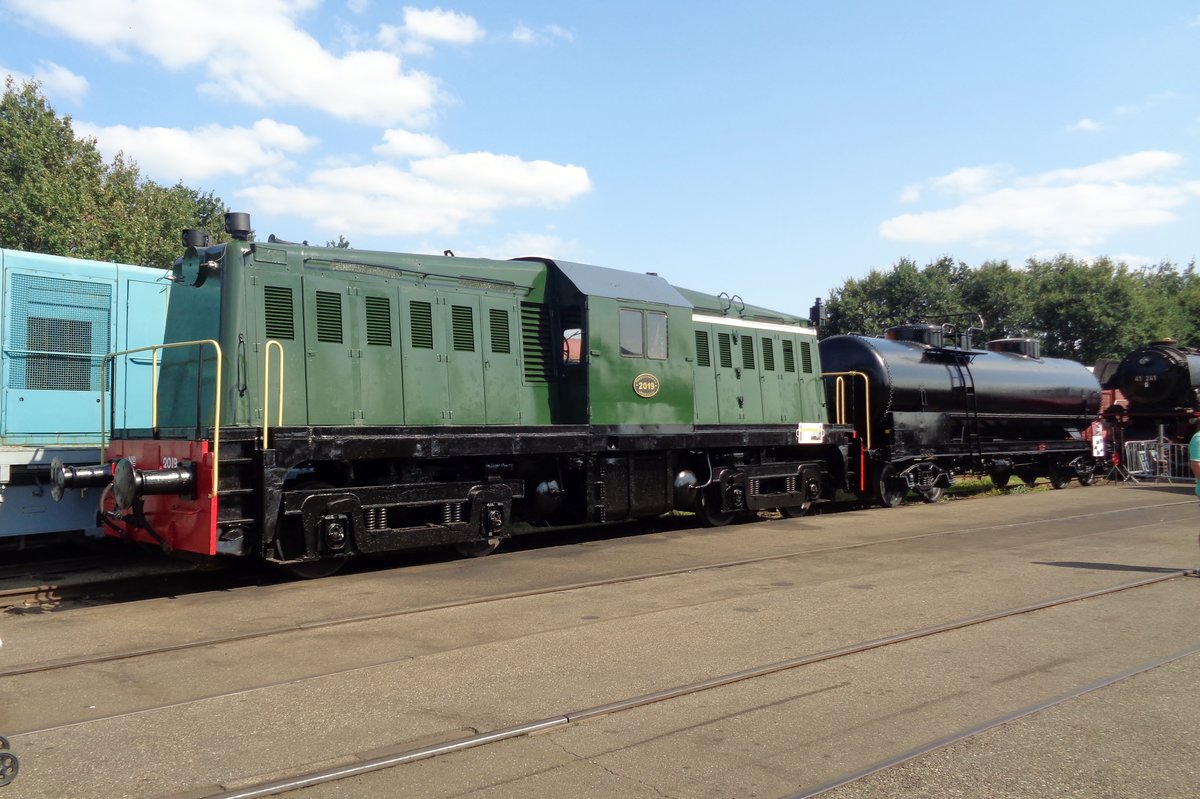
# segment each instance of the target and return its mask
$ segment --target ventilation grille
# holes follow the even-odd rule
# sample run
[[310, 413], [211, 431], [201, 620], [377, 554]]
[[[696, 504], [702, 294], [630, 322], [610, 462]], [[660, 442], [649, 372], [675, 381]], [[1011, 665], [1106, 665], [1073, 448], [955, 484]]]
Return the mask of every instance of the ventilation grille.
[[804, 373], [811, 373], [813, 369], [810, 342], [800, 342], [801, 350], [801, 354], [802, 368]]
[[509, 322], [509, 315], [508, 310], [489, 308], [489, 319], [491, 346], [491, 352], [506, 354], [511, 353], [511, 340]]
[[711, 358], [709, 336], [706, 331], [698, 330], [695, 333], [696, 357], [698, 366], [707, 367], [711, 367]]
[[775, 358], [773, 348], [773, 340], [769, 338], [761, 338], [762, 345], [763, 367], [765, 371], [775, 371]]
[[410, 339], [412, 347], [418, 349], [433, 349], [434, 343], [433, 338], [432, 307], [429, 302], [412, 300], [409, 304], [411, 331]]
[[553, 379], [552, 330], [548, 311], [542, 304], [521, 302], [521, 326], [525, 382], [532, 384], [547, 384]]
[[9, 345], [12, 362], [9, 372], [9, 387], [16, 389], [83, 391], [98, 390], [100, 360], [110, 349], [112, 285], [58, 278], [13, 274], [10, 283]]
[[784, 368], [785, 372], [794, 373], [796, 370], [795, 363], [794, 346], [792, 341], [784, 340], [782, 343], [784, 363]]
[[274, 286], [264, 286], [264, 317], [266, 337], [270, 339], [293, 340], [295, 335], [293, 300], [293, 293], [291, 288]]
[[323, 343], [339, 344], [343, 342], [342, 323], [342, 313], [341, 294], [333, 292], [316, 291], [315, 296], [317, 331], [317, 341]]
[[390, 347], [393, 343], [390, 304], [389, 297], [367, 296], [365, 300], [365, 310], [367, 341], [368, 345], [386, 346]]
[[472, 307], [455, 305], [451, 307], [453, 350], [464, 352], [475, 352], [475, 345], [473, 311]]
[[718, 335], [718, 344], [719, 366], [722, 368], [733, 368], [732, 356], [731, 338], [729, 333], [720, 332]]
[[753, 336], [743, 334], [740, 343], [742, 352], [743, 368], [747, 370], [755, 370], [754, 340]]

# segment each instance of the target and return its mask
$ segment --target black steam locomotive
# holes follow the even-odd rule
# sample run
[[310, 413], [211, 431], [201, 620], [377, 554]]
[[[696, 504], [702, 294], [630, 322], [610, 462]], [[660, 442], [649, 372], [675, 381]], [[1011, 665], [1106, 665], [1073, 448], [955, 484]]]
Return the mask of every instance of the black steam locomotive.
[[1090, 486], [1098, 465], [1086, 432], [1099, 413], [1101, 387], [1089, 369], [1073, 361], [1041, 357], [1037, 340], [1007, 339], [988, 342], [986, 350], [971, 349], [948, 325], [911, 323], [888, 329], [882, 338], [846, 334], [820, 341], [820, 354], [827, 378], [828, 402], [839, 422], [852, 423], [862, 440], [862, 454], [856, 467], [857, 491], [890, 507], [900, 503], [910, 489], [927, 501], [937, 501], [956, 474], [986, 474], [1001, 487], [1014, 476], [1029, 484], [1045, 476], [1056, 489], [1075, 479]]
[[1161, 438], [1174, 441], [1186, 441], [1195, 431], [1195, 419], [1200, 416], [1200, 350], [1182, 346], [1172, 340], [1160, 340], [1129, 353], [1112, 369], [1103, 383], [1105, 389], [1120, 392], [1105, 414], [1106, 420], [1122, 430], [1125, 440], [1145, 440]]

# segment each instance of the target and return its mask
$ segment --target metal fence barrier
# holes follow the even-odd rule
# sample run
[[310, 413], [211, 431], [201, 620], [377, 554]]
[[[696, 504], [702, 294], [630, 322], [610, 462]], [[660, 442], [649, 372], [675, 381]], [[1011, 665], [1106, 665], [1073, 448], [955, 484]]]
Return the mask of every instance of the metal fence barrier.
[[1132, 480], [1147, 480], [1173, 482], [1191, 482], [1195, 480], [1190, 471], [1188, 460], [1187, 445], [1157, 440], [1125, 442], [1123, 452], [1123, 463]]

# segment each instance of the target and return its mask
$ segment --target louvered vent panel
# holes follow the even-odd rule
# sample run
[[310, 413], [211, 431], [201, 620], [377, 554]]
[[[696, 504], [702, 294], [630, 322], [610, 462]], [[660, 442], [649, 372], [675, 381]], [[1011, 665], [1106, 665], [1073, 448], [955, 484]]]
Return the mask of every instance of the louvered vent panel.
[[8, 376], [10, 388], [22, 389], [80, 391], [98, 390], [101, 356], [110, 350], [112, 285], [13, 273], [10, 282], [8, 355], [12, 357]]
[[413, 348], [426, 349], [433, 349], [434, 345], [432, 317], [432, 307], [430, 302], [411, 300], [410, 305], [411, 331], [411, 344]]
[[264, 285], [264, 312], [265, 332], [268, 339], [293, 340], [295, 335], [294, 324], [293, 293], [292, 288]]
[[339, 344], [343, 342], [342, 323], [342, 308], [341, 297], [340, 293], [317, 291], [315, 295], [315, 299], [317, 322], [317, 341], [324, 343]]
[[733, 364], [732, 359], [732, 351], [731, 338], [729, 333], [720, 332], [718, 335], [718, 346], [719, 364], [721, 368], [732, 368]]
[[711, 367], [711, 358], [709, 336], [706, 331], [696, 330], [695, 335], [697, 365], [703, 367]]
[[365, 299], [365, 308], [367, 341], [368, 345], [387, 346], [391, 347], [393, 342], [390, 307], [390, 299], [386, 297], [368, 296]]
[[542, 304], [521, 302], [521, 323], [525, 382], [532, 384], [547, 384], [553, 379], [552, 333], [549, 314]]
[[804, 373], [811, 373], [813, 370], [810, 342], [801, 342], [801, 354], [802, 368]]
[[492, 352], [506, 354], [511, 352], [511, 341], [508, 310], [489, 308], [490, 335]]
[[740, 342], [742, 354], [743, 368], [747, 370], [755, 370], [754, 340], [753, 336], [743, 334]]
[[454, 351], [475, 352], [475, 341], [473, 321], [473, 309], [466, 306], [452, 306], [451, 311], [453, 347]]
[[765, 371], [775, 371], [775, 358], [773, 348], [773, 340], [765, 337], [761, 339], [762, 345], [763, 367]]
[[784, 368], [785, 372], [790, 372], [794, 373], [796, 371], [795, 364], [795, 360], [793, 342], [786, 340], [782, 342], [784, 363]]

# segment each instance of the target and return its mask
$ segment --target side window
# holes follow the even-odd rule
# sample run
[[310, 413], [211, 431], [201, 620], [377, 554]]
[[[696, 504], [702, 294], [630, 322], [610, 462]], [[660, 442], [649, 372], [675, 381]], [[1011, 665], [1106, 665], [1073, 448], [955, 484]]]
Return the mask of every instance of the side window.
[[653, 359], [666, 360], [668, 351], [667, 326], [667, 314], [658, 312], [647, 312], [645, 316], [646, 326], [646, 357]]
[[579, 328], [568, 328], [563, 330], [563, 361], [564, 365], [576, 365], [582, 363], [582, 343], [583, 331]]
[[619, 313], [619, 339], [621, 355], [627, 357], [643, 357], [660, 360], [665, 360], [668, 356], [667, 314], [661, 312], [621, 309]]
[[643, 321], [641, 311], [621, 309], [619, 317], [619, 334], [620, 352], [621, 356], [638, 357], [643, 356], [644, 352], [643, 331]]

